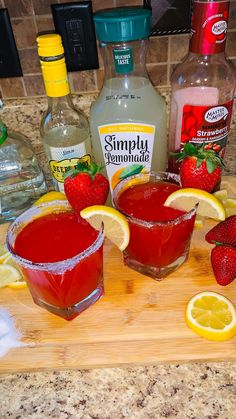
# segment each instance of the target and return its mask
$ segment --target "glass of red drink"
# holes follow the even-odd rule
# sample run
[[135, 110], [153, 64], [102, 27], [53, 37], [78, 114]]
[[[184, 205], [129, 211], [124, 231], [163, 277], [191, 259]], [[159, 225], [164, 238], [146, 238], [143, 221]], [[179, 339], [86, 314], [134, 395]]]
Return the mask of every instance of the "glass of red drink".
[[7, 236], [7, 246], [13, 258], [20, 266], [24, 274], [33, 299], [35, 303], [53, 313], [67, 320], [71, 320], [98, 300], [103, 294], [103, 244], [104, 240], [103, 227], [99, 232], [95, 230], [85, 221], [77, 217], [67, 201], [54, 201], [48, 203], [40, 204], [32, 207], [17, 218], [9, 228]]
[[157, 279], [161, 279], [177, 269], [188, 257], [190, 242], [193, 230], [196, 212], [196, 207], [187, 213], [176, 209], [164, 206], [164, 202], [171, 193], [180, 188], [178, 175], [165, 172], [150, 173], [143, 173], [124, 179], [118, 184], [113, 193], [113, 202], [116, 208], [125, 215], [129, 223], [130, 231], [130, 241], [128, 246], [123, 253], [125, 264], [134, 269], [144, 274]]

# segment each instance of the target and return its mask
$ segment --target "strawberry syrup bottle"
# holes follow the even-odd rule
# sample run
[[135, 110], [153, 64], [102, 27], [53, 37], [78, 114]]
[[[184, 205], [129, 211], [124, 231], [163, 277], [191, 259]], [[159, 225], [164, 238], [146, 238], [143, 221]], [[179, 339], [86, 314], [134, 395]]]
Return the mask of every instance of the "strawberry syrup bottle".
[[172, 153], [180, 151], [186, 142], [190, 142], [199, 148], [203, 143], [205, 149], [213, 149], [223, 159], [230, 127], [235, 86], [235, 79], [233, 67], [225, 55], [225, 46], [229, 8], [229, 1], [223, 0], [214, 1], [210, 0], [193, 0], [192, 32], [188, 54], [182, 63], [178, 65], [172, 75], [171, 81], [172, 91], [169, 127], [169, 149], [168, 170], [178, 173], [179, 165]]

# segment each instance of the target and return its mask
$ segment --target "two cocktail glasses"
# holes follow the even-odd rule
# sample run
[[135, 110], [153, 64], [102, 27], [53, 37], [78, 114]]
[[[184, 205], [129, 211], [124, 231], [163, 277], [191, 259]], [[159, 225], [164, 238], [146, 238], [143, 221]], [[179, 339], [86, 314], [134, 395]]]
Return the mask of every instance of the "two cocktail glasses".
[[[18, 217], [9, 228], [7, 238], [7, 246], [14, 259], [20, 266], [24, 274], [34, 302], [49, 311], [68, 320], [72, 319], [96, 302], [103, 294], [104, 290], [103, 273], [103, 250], [104, 236], [103, 225], [98, 232], [92, 228], [86, 221], [79, 218], [73, 213], [67, 201], [54, 201], [34, 206]], [[128, 247], [123, 252], [125, 264], [136, 271], [158, 280], [168, 275], [179, 267], [188, 257], [190, 242], [195, 220], [196, 208], [188, 212], [167, 208], [163, 204], [168, 195], [180, 187], [178, 183], [178, 176], [162, 172], [136, 175], [123, 180], [117, 185], [113, 193], [113, 204], [128, 220], [130, 231], [130, 241]]]

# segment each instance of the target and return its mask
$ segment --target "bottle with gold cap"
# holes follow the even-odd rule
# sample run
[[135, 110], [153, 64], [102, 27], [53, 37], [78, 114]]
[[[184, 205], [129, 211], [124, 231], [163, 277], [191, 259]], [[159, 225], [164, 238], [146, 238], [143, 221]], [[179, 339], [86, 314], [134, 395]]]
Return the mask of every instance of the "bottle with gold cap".
[[71, 98], [64, 55], [64, 51], [60, 35], [56, 34], [45, 34], [37, 37], [38, 51], [46, 92], [48, 99], [48, 108], [41, 122], [40, 132], [41, 134], [53, 179], [55, 189], [64, 192], [64, 176], [67, 171], [74, 168], [78, 162], [85, 162], [90, 166], [91, 156], [91, 149], [89, 129], [89, 125], [86, 117], [81, 111], [74, 108]]

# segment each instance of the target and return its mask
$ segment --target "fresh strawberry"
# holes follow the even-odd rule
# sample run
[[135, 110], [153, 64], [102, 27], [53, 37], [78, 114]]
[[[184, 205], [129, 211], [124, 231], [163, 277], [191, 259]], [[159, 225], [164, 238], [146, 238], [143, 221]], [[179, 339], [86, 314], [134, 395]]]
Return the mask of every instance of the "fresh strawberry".
[[214, 227], [206, 234], [205, 238], [207, 242], [215, 244], [218, 243], [229, 245], [236, 247], [236, 216], [232, 215], [225, 220], [219, 223]]
[[68, 172], [65, 177], [64, 185], [65, 193], [69, 202], [74, 210], [79, 214], [81, 210], [89, 206], [94, 205], [101, 205], [105, 204], [108, 195], [109, 189], [109, 183], [106, 177], [101, 173], [101, 167], [92, 162], [89, 168], [85, 163], [79, 163], [76, 168]]
[[219, 285], [225, 286], [231, 283], [236, 277], [236, 248], [229, 246], [224, 245], [220, 245], [213, 248], [211, 254], [211, 261], [213, 270], [216, 280]]
[[186, 143], [184, 147], [183, 151], [177, 154], [178, 161], [181, 161], [180, 168], [180, 175], [181, 183], [183, 188], [188, 188], [188, 187], [200, 189], [210, 192], [214, 191], [216, 185], [220, 183], [221, 176], [223, 163], [222, 160], [217, 153], [216, 153], [211, 149], [204, 149], [204, 146], [198, 149], [191, 143]]

